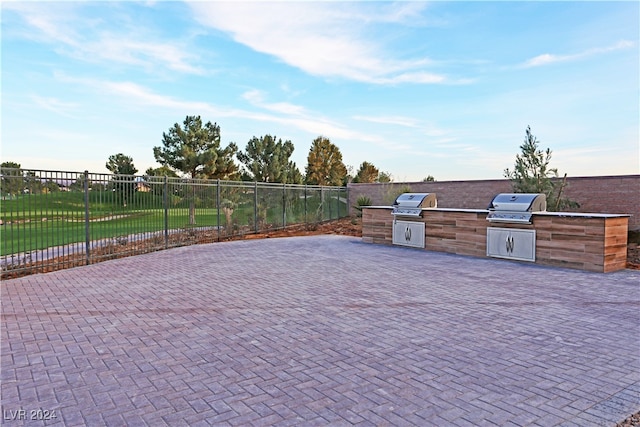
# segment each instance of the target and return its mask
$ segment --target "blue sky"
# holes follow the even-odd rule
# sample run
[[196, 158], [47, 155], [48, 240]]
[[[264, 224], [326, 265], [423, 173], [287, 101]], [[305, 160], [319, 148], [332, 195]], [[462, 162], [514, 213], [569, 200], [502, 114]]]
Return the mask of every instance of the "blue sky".
[[364, 160], [391, 174], [395, 181], [417, 181], [431, 174], [438, 180], [501, 179], [505, 168], [512, 168], [527, 127], [553, 155], [551, 166], [570, 176], [640, 174], [639, 2], [207, 2], [2, 2], [2, 88], [1, 158], [29, 168], [103, 172], [109, 156], [120, 152], [132, 157], [140, 172], [156, 166], [152, 147], [161, 145], [162, 133], [191, 114], [220, 125], [223, 145], [234, 141], [242, 150], [253, 136], [273, 135], [294, 142], [293, 159], [303, 174], [309, 149], [314, 138], [324, 135], [340, 148], [345, 164], [356, 170]]

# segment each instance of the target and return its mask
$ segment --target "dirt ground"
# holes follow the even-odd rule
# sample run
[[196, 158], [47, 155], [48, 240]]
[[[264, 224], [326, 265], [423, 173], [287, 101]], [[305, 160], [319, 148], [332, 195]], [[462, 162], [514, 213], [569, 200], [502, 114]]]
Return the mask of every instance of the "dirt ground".
[[623, 421], [619, 423], [617, 423], [615, 427], [636, 427], [640, 426], [640, 412], [633, 414]]
[[244, 235], [241, 239], [254, 239], [278, 237], [306, 236], [313, 235], [332, 234], [362, 237], [362, 227], [361, 218], [349, 217], [322, 223], [312, 224], [303, 224], [290, 226], [285, 229], [261, 233]]

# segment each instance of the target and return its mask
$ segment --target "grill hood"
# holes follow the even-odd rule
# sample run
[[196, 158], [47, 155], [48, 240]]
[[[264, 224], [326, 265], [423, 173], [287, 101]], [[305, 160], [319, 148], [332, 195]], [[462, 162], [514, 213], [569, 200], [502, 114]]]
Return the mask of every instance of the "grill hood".
[[532, 212], [537, 212], [546, 211], [546, 195], [542, 193], [502, 193], [495, 196], [488, 208], [490, 212], [487, 216], [487, 220], [491, 222], [496, 222], [531, 223]]
[[403, 193], [397, 197], [392, 207], [393, 207], [392, 214], [398, 216], [420, 216], [423, 208], [433, 208], [437, 207], [437, 201], [435, 193]]

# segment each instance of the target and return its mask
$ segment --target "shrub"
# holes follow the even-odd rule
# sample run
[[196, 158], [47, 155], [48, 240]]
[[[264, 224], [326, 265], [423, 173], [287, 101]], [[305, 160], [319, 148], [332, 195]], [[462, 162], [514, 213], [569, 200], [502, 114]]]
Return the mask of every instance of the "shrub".
[[362, 208], [366, 206], [371, 206], [372, 203], [370, 198], [369, 197], [364, 195], [360, 195], [356, 201], [356, 205], [352, 207], [357, 210], [357, 215], [358, 217], [362, 215]]

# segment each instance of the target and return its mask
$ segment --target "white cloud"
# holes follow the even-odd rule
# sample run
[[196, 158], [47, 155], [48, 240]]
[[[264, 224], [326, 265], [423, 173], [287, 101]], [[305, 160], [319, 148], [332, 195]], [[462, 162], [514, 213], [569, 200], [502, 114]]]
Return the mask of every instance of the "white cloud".
[[302, 116], [306, 114], [306, 110], [304, 107], [286, 102], [270, 103], [265, 102], [265, 94], [259, 90], [251, 90], [242, 94], [242, 98], [249, 102], [251, 105], [271, 111], [288, 115]]
[[121, 18], [115, 14], [96, 19], [94, 10], [91, 15], [82, 8], [93, 5], [67, 2], [44, 3], [40, 2], [5, 2], [2, 6], [3, 10], [13, 13], [22, 18], [24, 27], [12, 26], [13, 34], [32, 40], [52, 45], [57, 53], [87, 62], [103, 62], [109, 64], [124, 64], [144, 67], [150, 71], [157, 72], [159, 67], [187, 74], [204, 74], [204, 70], [195, 64], [198, 60], [197, 56], [189, 51], [187, 43], [179, 40], [166, 41], [145, 33], [144, 29], [131, 27], [125, 22], [127, 18]]
[[131, 65], [137, 65], [147, 67], [151, 72], [158, 65], [163, 66], [171, 70], [187, 74], [206, 74], [202, 68], [191, 64], [197, 61], [195, 55], [188, 53], [183, 46], [177, 44], [158, 41], [139, 41], [110, 34], [105, 34], [97, 40], [88, 43], [76, 51], [76, 55], [87, 57], [97, 52], [100, 59]]
[[448, 77], [425, 70], [432, 62], [427, 58], [401, 59], [394, 57], [394, 51], [372, 40], [376, 24], [415, 25], [419, 20], [419, 13], [426, 7], [424, 3], [341, 3], [323, 2], [191, 2], [195, 17], [204, 25], [231, 35], [236, 42], [246, 45], [256, 51], [270, 55], [289, 65], [315, 76], [336, 77], [362, 82], [380, 84], [414, 83], [425, 84], [457, 83]]
[[528, 68], [542, 66], [562, 62], [568, 62], [578, 60], [589, 57], [614, 51], [632, 48], [636, 44], [626, 40], [622, 40], [615, 44], [604, 48], [595, 48], [574, 54], [560, 55], [545, 53], [530, 59], [521, 65], [522, 68]]
[[206, 116], [238, 118], [270, 123], [277, 123], [316, 135], [323, 135], [333, 138], [367, 142], [393, 149], [403, 148], [389, 143], [377, 135], [371, 135], [352, 130], [342, 124], [335, 122], [316, 113], [307, 113], [303, 107], [285, 103], [267, 103], [263, 92], [255, 90], [245, 92], [243, 96], [252, 105], [267, 111], [259, 112], [213, 105], [207, 102], [195, 101], [187, 101], [160, 94], [136, 83], [125, 81], [112, 81], [70, 77], [59, 73], [55, 77], [62, 82], [84, 85], [96, 92], [120, 97], [125, 100], [128, 106], [140, 106], [145, 108], [164, 109], [174, 111], [178, 114], [182, 114], [186, 111], [193, 112]]
[[413, 118], [400, 116], [363, 116], [360, 115], [352, 117], [355, 120], [365, 121], [375, 123], [396, 125], [405, 127], [414, 128], [418, 127], [417, 120]]
[[62, 101], [56, 98], [50, 97], [43, 97], [35, 94], [30, 96], [30, 98], [36, 105], [44, 109], [64, 116], [71, 117], [77, 112], [80, 106], [76, 103], [71, 103]]

